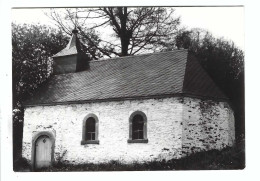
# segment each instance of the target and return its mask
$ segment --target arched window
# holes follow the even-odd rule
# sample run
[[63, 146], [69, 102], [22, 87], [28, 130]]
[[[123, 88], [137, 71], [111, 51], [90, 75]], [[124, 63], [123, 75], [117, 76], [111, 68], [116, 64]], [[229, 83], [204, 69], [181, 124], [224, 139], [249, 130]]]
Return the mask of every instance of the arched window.
[[128, 143], [146, 143], [148, 142], [147, 135], [147, 119], [146, 115], [142, 112], [141, 111], [137, 111], [133, 113], [132, 113], [129, 119], [129, 136]]
[[143, 139], [144, 137], [144, 120], [142, 116], [138, 114], [134, 116], [132, 122], [132, 138], [133, 140], [138, 139]]
[[91, 117], [87, 119], [86, 122], [86, 140], [95, 140], [96, 134], [96, 128], [95, 128], [96, 126], [96, 122], [94, 118], [92, 117]]
[[93, 114], [89, 114], [84, 118], [83, 123], [82, 139], [81, 144], [99, 144], [98, 135], [98, 120], [97, 116]]

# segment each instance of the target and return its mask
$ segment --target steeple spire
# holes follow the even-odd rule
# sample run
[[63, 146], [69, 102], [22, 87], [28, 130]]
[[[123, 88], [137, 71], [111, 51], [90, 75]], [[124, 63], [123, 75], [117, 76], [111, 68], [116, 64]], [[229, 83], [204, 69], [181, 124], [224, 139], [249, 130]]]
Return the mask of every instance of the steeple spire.
[[63, 73], [76, 72], [86, 70], [86, 69], [88, 66], [88, 62], [89, 58], [88, 55], [85, 54], [83, 50], [83, 45], [80, 41], [77, 34], [78, 34], [78, 31], [75, 26], [75, 29], [72, 30], [72, 35], [69, 41], [69, 42], [65, 48], [53, 56], [55, 65], [54, 68], [54, 73], [57, 74]]
[[72, 31], [72, 33], [77, 34], [78, 32], [77, 27], [76, 29], [76, 24], [75, 27]]
[[[77, 53], [82, 51], [82, 46], [79, 44], [81, 44], [77, 34], [78, 34], [78, 30], [77, 29], [73, 29], [75, 30], [72, 30], [72, 35], [70, 39], [68, 44], [67, 44], [66, 48], [65, 48], [53, 56], [53, 57], [57, 57], [70, 55], [77, 54]], [[76, 46], [77, 45], [79, 46]]]

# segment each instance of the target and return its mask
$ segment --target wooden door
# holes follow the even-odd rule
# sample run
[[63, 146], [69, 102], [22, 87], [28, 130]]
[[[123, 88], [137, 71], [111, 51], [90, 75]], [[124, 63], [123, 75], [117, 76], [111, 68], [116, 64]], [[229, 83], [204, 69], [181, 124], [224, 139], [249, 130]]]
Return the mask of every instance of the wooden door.
[[40, 168], [47, 167], [51, 166], [52, 148], [52, 143], [49, 137], [45, 135], [44, 136], [40, 136], [37, 140], [35, 144], [36, 144], [35, 147], [35, 167], [36, 169]]

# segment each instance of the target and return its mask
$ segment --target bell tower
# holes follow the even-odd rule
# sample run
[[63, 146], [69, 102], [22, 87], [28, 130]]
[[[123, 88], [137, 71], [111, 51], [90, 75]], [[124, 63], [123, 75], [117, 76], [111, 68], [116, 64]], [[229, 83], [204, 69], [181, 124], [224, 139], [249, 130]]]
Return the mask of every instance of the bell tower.
[[89, 54], [85, 54], [83, 51], [83, 46], [84, 46], [80, 41], [77, 34], [78, 34], [78, 30], [75, 29], [72, 31], [72, 35], [68, 44], [65, 48], [53, 56], [54, 65], [53, 70], [54, 75], [61, 74], [71, 73], [76, 72], [87, 70], [89, 67], [89, 61], [90, 59]]

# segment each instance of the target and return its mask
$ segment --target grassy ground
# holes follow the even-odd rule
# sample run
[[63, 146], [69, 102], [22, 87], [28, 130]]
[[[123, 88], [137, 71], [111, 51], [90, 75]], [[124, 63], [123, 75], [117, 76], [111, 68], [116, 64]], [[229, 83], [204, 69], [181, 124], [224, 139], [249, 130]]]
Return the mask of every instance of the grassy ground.
[[[165, 161], [157, 162], [159, 161], [148, 162], [141, 164], [136, 163], [130, 164], [123, 164], [116, 161], [111, 161], [110, 163], [102, 164], [92, 164], [72, 165], [64, 164], [60, 162], [49, 168], [43, 169], [38, 171], [56, 172], [63, 171], [138, 171], [161, 170], [205, 170], [236, 169], [243, 169], [245, 166], [245, 158], [244, 145], [240, 144], [236, 146], [231, 148], [226, 148], [220, 151], [216, 150], [207, 151], [207, 152], [196, 153], [187, 157], [180, 159], [174, 159], [169, 161]], [[24, 159], [20, 159], [20, 161], [17, 161], [14, 165], [14, 171], [30, 171], [27, 163]]]

